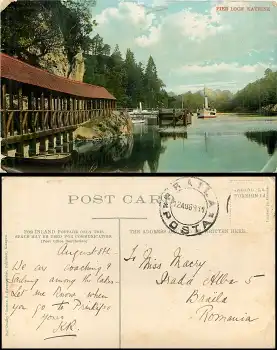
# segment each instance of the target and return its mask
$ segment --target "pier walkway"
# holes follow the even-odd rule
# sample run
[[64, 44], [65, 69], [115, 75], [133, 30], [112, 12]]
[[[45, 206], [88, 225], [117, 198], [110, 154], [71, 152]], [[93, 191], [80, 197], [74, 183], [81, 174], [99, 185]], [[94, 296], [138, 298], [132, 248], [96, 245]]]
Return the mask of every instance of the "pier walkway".
[[0, 53], [1, 79], [1, 153], [10, 156], [20, 155], [26, 157], [55, 149], [56, 145], [70, 142], [73, 136], [73, 132], [79, 125], [96, 117], [106, 116], [110, 114], [112, 109], [116, 109], [116, 99], [105, 88], [76, 81], [55, 75], [39, 68], [34, 67], [6, 54]]

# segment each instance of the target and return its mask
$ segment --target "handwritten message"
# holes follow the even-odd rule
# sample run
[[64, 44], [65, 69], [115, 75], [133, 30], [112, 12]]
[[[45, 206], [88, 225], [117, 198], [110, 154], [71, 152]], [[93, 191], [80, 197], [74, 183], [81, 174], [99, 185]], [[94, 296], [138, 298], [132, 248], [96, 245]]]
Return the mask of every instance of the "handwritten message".
[[60, 337], [77, 337], [82, 325], [78, 323], [79, 314], [87, 314], [91, 321], [91, 315], [95, 318], [108, 317], [114, 306], [110, 296], [118, 291], [118, 270], [112, 268], [115, 260], [112, 247], [105, 245], [85, 245], [85, 249], [72, 244], [64, 243], [54, 246], [53, 259], [55, 259], [55, 269], [47, 263], [48, 259], [43, 259], [29, 263], [25, 262], [23, 254], [18, 254], [19, 258], [15, 261], [10, 261], [11, 267], [10, 273], [6, 275], [7, 288], [9, 303], [9, 312], [8, 316], [10, 324], [17, 316], [26, 320], [30, 318], [35, 331], [42, 331], [44, 340]]

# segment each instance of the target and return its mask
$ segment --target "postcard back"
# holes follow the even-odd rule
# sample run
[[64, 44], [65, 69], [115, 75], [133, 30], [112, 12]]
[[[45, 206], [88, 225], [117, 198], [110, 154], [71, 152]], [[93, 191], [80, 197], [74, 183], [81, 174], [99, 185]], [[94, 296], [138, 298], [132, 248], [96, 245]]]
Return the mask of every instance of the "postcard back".
[[4, 177], [2, 181], [3, 194], [2, 255], [2, 325], [3, 347], [81, 348], [91, 347], [270, 347], [275, 345], [274, 277], [275, 273], [274, 250], [275, 244], [275, 178], [265, 177], [127, 177], [115, 177], [60, 178], [48, 177]]

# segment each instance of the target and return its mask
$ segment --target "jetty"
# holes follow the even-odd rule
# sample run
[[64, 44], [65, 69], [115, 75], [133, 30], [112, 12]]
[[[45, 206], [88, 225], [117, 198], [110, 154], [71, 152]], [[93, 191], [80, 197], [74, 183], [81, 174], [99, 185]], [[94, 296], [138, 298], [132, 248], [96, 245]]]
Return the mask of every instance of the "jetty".
[[186, 109], [160, 109], [158, 115], [158, 124], [160, 128], [165, 125], [169, 127], [184, 126], [186, 127], [192, 123], [192, 113], [191, 113]]

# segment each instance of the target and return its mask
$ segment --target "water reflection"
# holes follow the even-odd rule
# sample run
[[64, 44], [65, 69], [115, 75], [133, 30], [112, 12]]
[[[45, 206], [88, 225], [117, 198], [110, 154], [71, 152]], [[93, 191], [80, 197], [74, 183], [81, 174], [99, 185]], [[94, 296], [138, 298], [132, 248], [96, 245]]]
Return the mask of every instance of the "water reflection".
[[94, 145], [88, 141], [79, 142], [75, 144], [71, 164], [68, 165], [66, 171], [75, 172], [86, 172], [90, 171], [99, 172], [115, 171], [128, 172], [140, 172], [149, 171], [154, 173], [158, 171], [159, 165], [159, 158], [161, 154], [165, 152], [165, 148], [161, 142], [161, 137], [157, 129], [158, 128], [149, 128], [144, 125], [138, 128], [135, 127], [133, 135], [121, 137], [111, 143], [102, 145]]
[[[103, 153], [98, 152], [98, 167], [95, 172], [117, 171], [128, 172], [128, 171], [135, 172], [140, 172], [149, 171], [154, 173], [158, 171], [160, 154], [164, 153], [165, 148], [161, 143], [161, 138], [157, 130], [153, 128], [152, 130], [146, 130], [144, 129], [142, 133], [135, 133], [130, 137], [123, 137], [115, 142], [110, 148], [103, 150]], [[76, 164], [77, 168], [78, 164]]]
[[[159, 132], [158, 127], [148, 127], [144, 126], [134, 130], [134, 134], [129, 137], [123, 137], [108, 145], [103, 145], [96, 149], [86, 152], [77, 154], [77, 149], [75, 150], [76, 154], [74, 162], [68, 171], [82, 171], [109, 172], [113, 171], [128, 172], [148, 172], [155, 173], [161, 171], [211, 171], [233, 171], [245, 171], [249, 170], [259, 171], [274, 152], [276, 148], [277, 136], [277, 131], [263, 131], [247, 132], [237, 135], [238, 137], [231, 136], [225, 137], [218, 136], [196, 135], [192, 133], [182, 132], [176, 134], [169, 132]], [[262, 148], [259, 152], [253, 146], [249, 148], [249, 141], [256, 143]], [[234, 148], [245, 150], [239, 153]], [[260, 151], [265, 148], [266, 153]], [[87, 148], [90, 146], [85, 142]], [[257, 165], [253, 162], [257, 161]]]
[[252, 141], [256, 142], [260, 145], [262, 145], [266, 146], [268, 154], [271, 155], [273, 155], [276, 149], [277, 145], [277, 131], [273, 130], [269, 130], [271, 131], [255, 132], [246, 132], [245, 134], [247, 138], [248, 139]]
[[[72, 172], [76, 173], [101, 172], [149, 172], [153, 173], [160, 172], [192, 172], [251, 171], [260, 171], [269, 160], [275, 151], [277, 143], [277, 130], [247, 131], [252, 129], [245, 124], [228, 123], [228, 129], [225, 122], [219, 123], [218, 121], [213, 123], [201, 123], [189, 128], [187, 132], [180, 128], [179, 133], [174, 133], [169, 130], [159, 131], [157, 126], [135, 125], [133, 135], [110, 139], [100, 143], [88, 141], [74, 141], [71, 162], [61, 168], [37, 167], [26, 167], [21, 171], [36, 172]], [[233, 134], [226, 134], [231, 130]]]
[[74, 147], [72, 154], [72, 161], [67, 165], [66, 170], [68, 172], [93, 172], [107, 167], [112, 169], [114, 164], [121, 160], [128, 159], [131, 155], [134, 143], [133, 134], [128, 136], [120, 137], [115, 140], [108, 140], [102, 143], [95, 143], [91, 141], [79, 141], [75, 142]]

